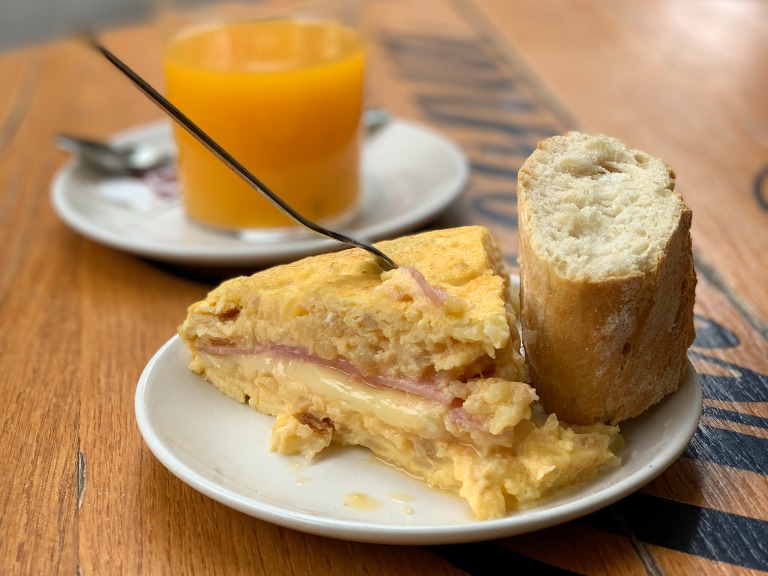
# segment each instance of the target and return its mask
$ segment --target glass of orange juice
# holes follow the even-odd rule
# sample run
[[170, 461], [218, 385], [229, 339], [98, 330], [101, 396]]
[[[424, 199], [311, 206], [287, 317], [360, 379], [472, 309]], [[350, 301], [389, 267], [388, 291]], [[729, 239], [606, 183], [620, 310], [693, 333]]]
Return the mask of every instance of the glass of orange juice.
[[[365, 53], [359, 26], [354, 20], [361, 0], [309, 0], [305, 2], [262, 1], [247, 6], [210, 2], [193, 16], [186, 14], [185, 25], [168, 37], [163, 57], [168, 99], [286, 202], [306, 218], [327, 226], [340, 226], [354, 218], [360, 194], [359, 165]], [[248, 235], [280, 237], [296, 230], [295, 224], [185, 132], [176, 127], [180, 179], [185, 212], [194, 221], [212, 228]]]

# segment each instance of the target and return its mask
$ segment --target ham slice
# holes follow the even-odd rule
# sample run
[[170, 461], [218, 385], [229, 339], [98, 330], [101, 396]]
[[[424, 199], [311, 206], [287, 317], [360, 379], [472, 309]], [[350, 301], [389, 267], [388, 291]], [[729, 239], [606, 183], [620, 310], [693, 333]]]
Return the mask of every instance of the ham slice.
[[409, 267], [403, 267], [402, 270], [409, 274], [414, 280], [424, 295], [432, 302], [436, 305], [440, 305], [447, 301], [449, 297], [447, 293], [430, 284], [420, 271], [416, 268], [411, 266]]
[[437, 402], [447, 407], [446, 420], [465, 432], [488, 432], [487, 423], [468, 415], [462, 408], [463, 399], [454, 397], [444, 385], [439, 376], [429, 380], [417, 380], [401, 379], [376, 375], [364, 375], [348, 361], [342, 358], [327, 360], [310, 353], [302, 348], [272, 343], [247, 347], [222, 344], [198, 347], [198, 352], [208, 354], [230, 356], [246, 356], [258, 354], [266, 354], [278, 358], [290, 359], [313, 364], [338, 371], [351, 378], [376, 388], [398, 390]]
[[198, 352], [219, 355], [240, 355], [269, 354], [276, 357], [291, 359], [314, 364], [339, 371], [349, 377], [377, 388], [391, 388], [449, 405], [454, 398], [444, 387], [439, 376], [429, 380], [415, 380], [394, 378], [378, 375], [365, 375], [349, 362], [342, 358], [327, 360], [312, 354], [301, 348], [271, 343], [246, 347], [240, 347], [233, 345], [218, 345], [202, 346], [198, 348]]

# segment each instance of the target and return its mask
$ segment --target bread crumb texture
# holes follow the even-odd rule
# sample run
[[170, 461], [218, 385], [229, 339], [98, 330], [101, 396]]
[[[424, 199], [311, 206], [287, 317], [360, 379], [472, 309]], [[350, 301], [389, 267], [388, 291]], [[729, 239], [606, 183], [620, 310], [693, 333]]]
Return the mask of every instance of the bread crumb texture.
[[647, 272], [656, 266], [655, 258], [675, 228], [684, 205], [680, 195], [674, 192], [674, 174], [662, 161], [642, 151], [629, 148], [617, 138], [571, 132], [543, 142], [529, 159], [520, 174], [531, 200], [528, 216], [533, 250], [545, 252], [561, 275], [573, 280], [592, 277], [621, 276]]

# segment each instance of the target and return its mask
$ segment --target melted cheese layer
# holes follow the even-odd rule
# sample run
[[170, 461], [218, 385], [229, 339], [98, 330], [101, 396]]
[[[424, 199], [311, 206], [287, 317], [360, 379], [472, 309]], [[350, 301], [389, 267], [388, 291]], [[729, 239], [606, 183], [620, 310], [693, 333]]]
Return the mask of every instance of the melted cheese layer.
[[[287, 391], [299, 386], [328, 404], [333, 404], [343, 413], [353, 412], [358, 414], [374, 416], [384, 423], [395, 428], [434, 438], [451, 436], [445, 428], [446, 407], [439, 402], [421, 397], [396, 389], [374, 387], [359, 381], [338, 370], [307, 361], [276, 356], [267, 352], [242, 356], [229, 356], [228, 360], [237, 363], [247, 373], [270, 373], [281, 389]], [[226, 360], [221, 356], [201, 354], [208, 361], [220, 363]]]

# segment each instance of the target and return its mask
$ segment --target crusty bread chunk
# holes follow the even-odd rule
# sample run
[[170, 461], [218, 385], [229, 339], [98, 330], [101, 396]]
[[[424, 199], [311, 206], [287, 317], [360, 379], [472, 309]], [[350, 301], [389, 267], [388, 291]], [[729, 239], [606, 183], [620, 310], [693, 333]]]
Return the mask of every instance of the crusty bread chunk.
[[518, 186], [522, 333], [528, 375], [545, 409], [569, 423], [618, 422], [639, 414], [679, 387], [687, 366], [686, 352], [694, 337], [693, 314], [695, 279], [690, 236], [691, 212], [674, 189], [675, 175], [662, 161], [638, 150], [629, 149], [619, 139], [572, 132], [543, 141], [520, 169]]

